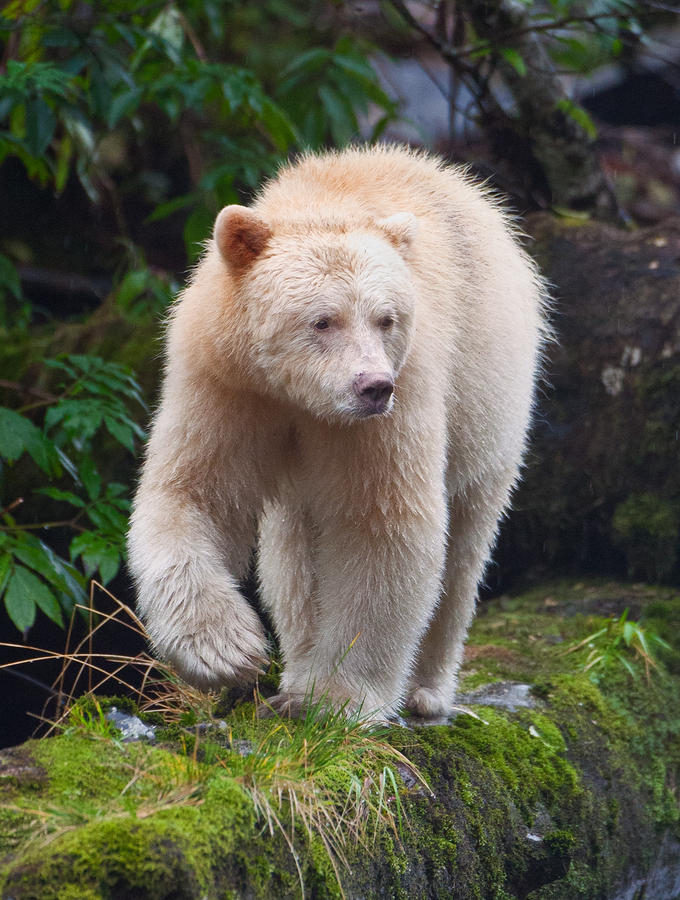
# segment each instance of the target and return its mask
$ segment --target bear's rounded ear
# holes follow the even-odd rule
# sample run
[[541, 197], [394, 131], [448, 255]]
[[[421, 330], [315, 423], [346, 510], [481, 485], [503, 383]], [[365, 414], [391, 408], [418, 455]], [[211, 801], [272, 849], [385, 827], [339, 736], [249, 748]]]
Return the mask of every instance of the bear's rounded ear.
[[231, 205], [223, 208], [216, 218], [214, 229], [214, 239], [222, 257], [235, 274], [242, 274], [264, 250], [273, 234], [268, 224], [249, 208], [238, 205]]
[[414, 239], [418, 231], [418, 222], [416, 218], [412, 213], [406, 212], [401, 212], [392, 215], [377, 222], [378, 226], [386, 235], [392, 244], [406, 257], [410, 250]]

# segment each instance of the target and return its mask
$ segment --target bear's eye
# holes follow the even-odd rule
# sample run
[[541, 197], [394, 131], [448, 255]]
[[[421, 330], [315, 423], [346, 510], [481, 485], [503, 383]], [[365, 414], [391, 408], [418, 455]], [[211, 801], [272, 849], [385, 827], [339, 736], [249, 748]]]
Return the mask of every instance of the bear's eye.
[[320, 319], [314, 323], [314, 328], [320, 331], [325, 330], [329, 328], [329, 321], [326, 319]]
[[388, 329], [393, 326], [395, 321], [393, 317], [388, 315], [382, 318], [379, 323], [380, 328], [384, 329]]

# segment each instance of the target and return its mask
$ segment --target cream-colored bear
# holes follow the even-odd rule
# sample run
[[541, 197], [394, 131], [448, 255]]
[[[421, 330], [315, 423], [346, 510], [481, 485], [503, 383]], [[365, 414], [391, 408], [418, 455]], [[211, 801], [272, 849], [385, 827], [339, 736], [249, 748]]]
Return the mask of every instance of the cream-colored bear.
[[545, 325], [543, 285], [498, 205], [460, 171], [423, 154], [390, 145], [305, 157], [267, 184], [252, 207], [228, 206], [220, 212], [207, 251], [173, 310], [168, 334], [165, 382], [134, 507], [129, 543], [131, 569], [138, 587], [139, 607], [156, 650], [188, 681], [206, 689], [253, 678], [268, 654], [261, 621], [237, 588], [257, 543], [261, 598], [275, 625], [285, 664], [275, 708], [297, 710], [310, 693], [381, 718], [405, 703], [420, 716], [445, 715], [454, 702], [456, 679], [479, 582], [521, 464]]

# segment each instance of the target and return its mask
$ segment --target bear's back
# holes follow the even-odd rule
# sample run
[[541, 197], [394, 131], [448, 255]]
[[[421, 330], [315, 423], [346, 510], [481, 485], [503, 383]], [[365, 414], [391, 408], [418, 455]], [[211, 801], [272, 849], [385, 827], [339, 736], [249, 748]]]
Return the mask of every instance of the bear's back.
[[319, 155], [306, 155], [281, 170], [275, 179], [265, 185], [254, 205], [264, 215], [274, 219], [299, 218], [304, 209], [309, 215], [381, 218], [397, 212], [408, 211], [421, 218], [449, 216], [454, 205], [469, 220], [483, 219], [490, 208], [497, 217], [497, 211], [478, 186], [474, 185], [461, 168], [443, 165], [440, 161], [422, 152], [395, 145], [376, 145], [371, 147], [355, 147]]

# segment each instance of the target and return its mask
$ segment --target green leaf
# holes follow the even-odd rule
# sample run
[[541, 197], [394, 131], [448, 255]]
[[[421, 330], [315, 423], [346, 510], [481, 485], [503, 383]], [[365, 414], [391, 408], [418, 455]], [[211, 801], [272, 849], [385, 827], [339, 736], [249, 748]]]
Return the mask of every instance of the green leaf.
[[89, 68], [90, 74], [90, 96], [94, 111], [97, 116], [105, 120], [112, 102], [112, 96], [111, 85], [107, 73], [98, 61], [93, 60]]
[[635, 680], [637, 676], [637, 672], [635, 668], [630, 661], [625, 658], [622, 654], [618, 655], [618, 660]]
[[148, 28], [149, 32], [161, 38], [165, 45], [166, 52], [175, 63], [181, 63], [181, 54], [184, 38], [184, 30], [181, 23], [180, 14], [174, 4], [168, 4], [158, 15]]
[[131, 271], [126, 274], [116, 292], [116, 302], [124, 309], [128, 309], [134, 300], [144, 293], [147, 288], [149, 280], [149, 273], [148, 269], [140, 269]]
[[526, 73], [526, 64], [523, 58], [517, 50], [512, 48], [504, 48], [500, 50], [500, 54], [512, 67], [520, 76], [524, 76]]
[[35, 593], [35, 602], [42, 612], [58, 625], [63, 628], [64, 622], [62, 611], [59, 603], [50, 589], [46, 586], [36, 579], [37, 584], [43, 588]]
[[135, 453], [134, 439], [133, 432], [130, 426], [119, 420], [106, 415], [104, 422], [108, 431], [117, 441], [128, 449], [131, 453]]
[[286, 152], [288, 147], [298, 139], [295, 129], [292, 123], [278, 105], [265, 97], [262, 102], [260, 113], [264, 124], [272, 138], [278, 150], [282, 152]]
[[17, 270], [15, 266], [7, 256], [0, 254], [0, 288], [6, 288], [16, 299], [20, 300], [22, 296], [21, 284]]
[[359, 78], [363, 80], [369, 79], [375, 81], [375, 74], [370, 66], [365, 59], [356, 56], [343, 51], [342, 45], [339, 41], [333, 59], [334, 64], [341, 67]]
[[84, 500], [71, 492], [57, 488], [51, 487], [47, 487], [48, 488], [35, 489], [34, 493], [45, 495], [53, 499], [66, 502], [79, 508], [84, 508], [86, 504]]
[[12, 556], [7, 553], [3, 553], [0, 557], [0, 595], [3, 592], [11, 571], [12, 561]]
[[28, 419], [15, 411], [0, 406], [0, 455], [12, 463], [26, 450], [41, 469], [48, 474], [60, 474], [61, 468], [56, 450], [53, 443]]
[[121, 556], [120, 549], [96, 532], [85, 532], [73, 539], [70, 546], [70, 553], [73, 560], [81, 556], [87, 573], [91, 576], [95, 571], [99, 570], [103, 584], [110, 582], [115, 576], [120, 568]]
[[339, 94], [327, 85], [320, 85], [318, 93], [329, 120], [329, 125], [334, 142], [341, 146], [350, 142], [357, 132], [357, 123], [351, 108]]
[[44, 542], [40, 541], [41, 546], [46, 557], [51, 563], [55, 574], [51, 581], [53, 586], [63, 585], [62, 594], [62, 607], [64, 597], [68, 598], [71, 605], [75, 601], [87, 606], [88, 598], [85, 588], [86, 581], [82, 574], [70, 563], [56, 553]]
[[32, 434], [38, 430], [29, 420], [12, 410], [2, 407], [0, 411], [0, 455], [10, 462], [16, 461], [26, 449], [26, 444]]
[[21, 566], [15, 566], [14, 570], [9, 579], [4, 599], [6, 609], [9, 617], [22, 634], [26, 632], [34, 624], [36, 612], [36, 602], [35, 584], [37, 583], [40, 590], [44, 587], [37, 577], [27, 569]]
[[179, 196], [157, 206], [154, 210], [145, 220], [145, 224], [149, 224], [166, 218], [178, 211], [192, 205], [196, 202], [198, 195], [194, 192]]
[[89, 551], [96, 536], [94, 532], [90, 531], [86, 531], [74, 537], [70, 543], [69, 550], [71, 560], [75, 560], [79, 556]]
[[79, 594], [78, 588], [74, 589], [74, 577], [77, 583], [78, 572], [70, 566], [68, 562], [60, 557], [46, 544], [34, 535], [27, 532], [20, 532], [11, 538], [12, 543], [8, 550], [27, 567], [41, 575], [52, 589]]
[[85, 457], [81, 463], [79, 470], [80, 478], [91, 500], [98, 498], [101, 492], [101, 479], [97, 471], [94, 460], [90, 457]]
[[54, 181], [57, 194], [61, 193], [65, 187], [71, 170], [71, 161], [73, 157], [73, 140], [69, 134], [65, 134], [59, 143], [56, 158]]
[[42, 156], [53, 138], [56, 127], [56, 117], [45, 101], [39, 98], [26, 102], [26, 142], [29, 149], [35, 156]]
[[330, 61], [331, 55], [329, 50], [320, 48], [314, 48], [301, 54], [292, 61], [280, 75], [280, 79], [285, 79], [294, 73], [304, 73], [307, 75], [318, 71]]
[[120, 552], [114, 547], [110, 545], [101, 549], [97, 555], [97, 565], [101, 575], [102, 582], [105, 586], [116, 576], [120, 568]]
[[58, 455], [54, 443], [37, 429], [37, 434], [31, 436], [27, 444], [26, 449], [35, 462], [46, 474], [58, 476], [61, 474], [61, 467]]
[[127, 523], [127, 518], [116, 506], [102, 501], [88, 509], [88, 514], [90, 519], [100, 532], [104, 533], [111, 538], [122, 541], [125, 531]]
[[597, 129], [593, 121], [586, 110], [576, 104], [566, 97], [557, 102], [557, 108], [574, 121], [582, 128], [591, 139], [597, 138]]
[[48, 579], [53, 575], [53, 569], [49, 560], [42, 549], [39, 540], [31, 537], [31, 535], [25, 534], [17, 536], [13, 551], [14, 556], [26, 566], [42, 575]]
[[109, 129], [114, 128], [122, 118], [129, 118], [132, 113], [138, 108], [143, 97], [144, 92], [142, 87], [131, 89], [125, 89], [114, 97], [108, 111], [107, 122]]
[[81, 37], [70, 29], [63, 26], [56, 26], [45, 30], [42, 34], [41, 39], [42, 46], [57, 47], [65, 47], [71, 49], [81, 46]]
[[209, 210], [206, 206], [200, 205], [191, 213], [185, 224], [184, 231], [184, 241], [187, 254], [190, 260], [194, 260], [199, 256], [202, 251], [204, 242], [210, 235], [214, 221], [215, 215], [214, 211]]

